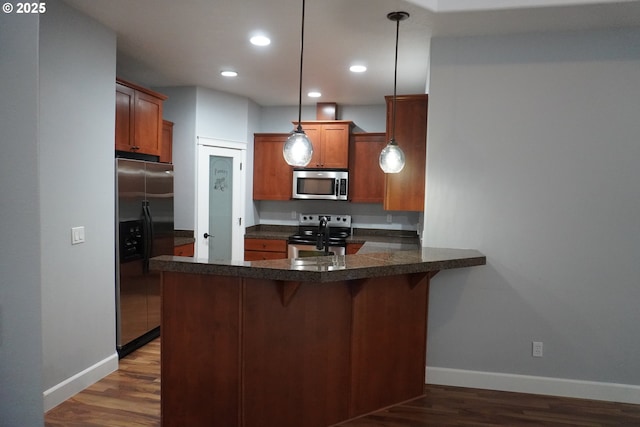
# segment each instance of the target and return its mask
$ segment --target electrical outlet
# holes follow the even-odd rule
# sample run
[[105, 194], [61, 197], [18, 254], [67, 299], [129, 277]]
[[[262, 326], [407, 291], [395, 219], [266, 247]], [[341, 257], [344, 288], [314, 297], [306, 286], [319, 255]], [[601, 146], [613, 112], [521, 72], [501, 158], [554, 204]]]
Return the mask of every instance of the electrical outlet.
[[293, 210], [291, 212], [291, 219], [297, 219], [297, 212]]
[[543, 357], [543, 343], [534, 341], [532, 343], [532, 356], [535, 357]]
[[387, 218], [386, 219], [388, 223], [391, 223], [392, 221], [392, 214], [387, 214]]

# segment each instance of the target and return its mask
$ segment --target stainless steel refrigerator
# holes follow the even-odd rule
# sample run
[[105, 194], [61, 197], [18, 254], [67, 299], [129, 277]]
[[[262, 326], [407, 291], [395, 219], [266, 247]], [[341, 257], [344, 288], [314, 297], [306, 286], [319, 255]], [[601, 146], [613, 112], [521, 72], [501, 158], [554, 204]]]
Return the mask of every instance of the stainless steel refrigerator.
[[156, 256], [173, 254], [174, 242], [173, 165], [169, 164], [120, 158], [116, 158], [116, 302], [117, 350], [121, 358], [159, 335], [160, 317], [160, 274], [149, 270], [149, 259]]

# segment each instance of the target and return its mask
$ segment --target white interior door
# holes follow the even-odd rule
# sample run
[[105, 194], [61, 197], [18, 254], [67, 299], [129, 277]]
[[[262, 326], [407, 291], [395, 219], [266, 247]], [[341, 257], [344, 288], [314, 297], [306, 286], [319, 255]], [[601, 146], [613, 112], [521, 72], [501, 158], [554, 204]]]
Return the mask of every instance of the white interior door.
[[244, 214], [245, 172], [243, 166], [245, 162], [246, 152], [244, 144], [225, 141], [221, 141], [199, 138], [197, 166], [196, 217], [195, 221], [196, 227], [196, 258], [212, 260], [244, 260]]

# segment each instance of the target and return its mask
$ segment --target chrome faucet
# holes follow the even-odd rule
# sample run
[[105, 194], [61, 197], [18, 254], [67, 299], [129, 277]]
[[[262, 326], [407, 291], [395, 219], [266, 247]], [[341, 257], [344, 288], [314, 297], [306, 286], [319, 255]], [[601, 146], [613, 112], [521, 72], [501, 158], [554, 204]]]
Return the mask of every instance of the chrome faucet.
[[325, 256], [329, 253], [329, 226], [328, 221], [326, 216], [321, 216], [318, 228], [316, 249], [320, 250], [324, 249]]

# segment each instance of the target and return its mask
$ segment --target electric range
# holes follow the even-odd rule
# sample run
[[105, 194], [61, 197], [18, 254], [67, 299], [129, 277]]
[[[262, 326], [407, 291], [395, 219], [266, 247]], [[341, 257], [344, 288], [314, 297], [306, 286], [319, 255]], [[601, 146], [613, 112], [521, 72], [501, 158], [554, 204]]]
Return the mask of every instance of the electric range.
[[335, 255], [346, 255], [346, 240], [351, 234], [351, 215], [321, 214], [299, 214], [298, 223], [298, 232], [288, 237], [288, 258], [296, 258], [312, 256]]

